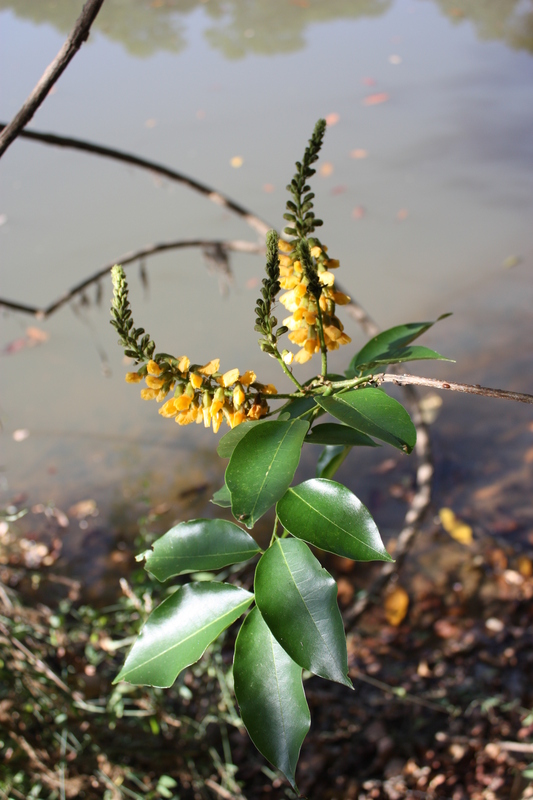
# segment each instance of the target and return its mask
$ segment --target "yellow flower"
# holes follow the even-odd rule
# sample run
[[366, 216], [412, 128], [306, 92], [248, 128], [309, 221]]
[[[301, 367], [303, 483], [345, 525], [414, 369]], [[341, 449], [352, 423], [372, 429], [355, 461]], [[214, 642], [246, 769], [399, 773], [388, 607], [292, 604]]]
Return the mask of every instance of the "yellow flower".
[[319, 277], [320, 283], [324, 286], [333, 286], [334, 282], [335, 282], [335, 278], [334, 274], [326, 270], [320, 274], [319, 273]]
[[240, 382], [243, 386], [247, 387], [256, 381], [256, 373], [250, 370], [243, 374], [240, 378]]
[[236, 382], [239, 378], [239, 370], [236, 368], [228, 371], [221, 376], [218, 380], [221, 385], [226, 388]]
[[186, 356], [182, 356], [177, 359], [178, 361], [178, 369], [181, 373], [185, 373], [188, 371], [190, 364], [190, 359]]
[[148, 374], [157, 377], [161, 374], [162, 370], [156, 362], [152, 360], [150, 360], [147, 365], [147, 370]]
[[337, 268], [341, 265], [340, 264], [339, 260], [335, 259], [330, 259], [326, 262], [326, 266], [328, 270]]
[[151, 389], [160, 389], [164, 384], [163, 379], [155, 377], [149, 375], [145, 378], [147, 386]]
[[166, 418], [170, 418], [175, 416], [177, 412], [175, 405], [175, 399], [170, 399], [172, 400], [167, 401], [163, 406], [159, 408], [158, 413]]
[[322, 253], [322, 248], [318, 246], [315, 246], [311, 248], [311, 255], [315, 258], [319, 258], [319, 257]]
[[301, 350], [294, 356], [294, 360], [298, 363], [303, 364], [312, 358], [312, 353], [308, 352], [305, 348]]
[[283, 252], [286, 253], [292, 252], [293, 248], [293, 244], [284, 240], [280, 239], [278, 241], [278, 249]]
[[139, 373], [135, 372], [129, 372], [125, 374], [125, 379], [127, 383], [137, 383], [141, 382], [142, 378], [142, 377]]
[[245, 399], [245, 394], [240, 383], [236, 383], [235, 387], [233, 391], [233, 403], [235, 408], [239, 408], [244, 403]]
[[182, 394], [181, 396], [174, 399], [175, 408], [179, 411], [187, 410], [191, 404], [192, 400], [190, 396], [186, 394]]
[[277, 388], [272, 384], [268, 384], [262, 387], [262, 393], [267, 394], [277, 394]]
[[292, 352], [288, 351], [284, 351], [282, 355], [282, 359], [286, 365], [291, 365], [294, 359], [294, 355]]
[[212, 423], [213, 433], [217, 433], [219, 429], [223, 419], [223, 415], [222, 410], [218, 410], [215, 414], [212, 415]]
[[141, 390], [141, 398], [144, 400], [149, 400], [154, 399], [156, 398], [158, 393], [156, 390], [150, 388], [146, 388]]
[[192, 385], [195, 389], [199, 389], [202, 385], [203, 381], [203, 376], [196, 373], [191, 372], [189, 378], [190, 376], [190, 381]]
[[332, 298], [336, 304], [341, 305], [345, 305], [350, 303], [351, 298], [341, 292], [337, 291], [332, 291]]
[[212, 360], [202, 367], [198, 369], [198, 372], [206, 376], [210, 376], [219, 370], [220, 363], [220, 359], [217, 358]]

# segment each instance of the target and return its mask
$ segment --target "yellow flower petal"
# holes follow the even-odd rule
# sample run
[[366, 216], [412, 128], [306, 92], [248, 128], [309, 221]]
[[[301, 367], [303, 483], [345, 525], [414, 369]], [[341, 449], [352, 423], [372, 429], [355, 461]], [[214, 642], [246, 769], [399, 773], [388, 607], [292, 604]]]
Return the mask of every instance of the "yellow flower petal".
[[312, 358], [312, 353], [309, 353], [305, 348], [297, 352], [294, 358], [295, 362], [302, 364], [306, 363], [306, 362]]
[[292, 252], [293, 248], [293, 244], [284, 240], [280, 239], [278, 241], [278, 249], [283, 252], [286, 253]]
[[142, 377], [139, 373], [135, 372], [129, 372], [125, 374], [125, 379], [127, 383], [132, 383], [132, 384], [141, 382], [142, 378]]
[[243, 386], [247, 387], [256, 381], [256, 375], [254, 371], [249, 370], [244, 373], [240, 378], [240, 382]]
[[227, 388], [239, 379], [239, 370], [236, 368], [228, 371], [222, 375], [219, 381], [223, 387]]
[[190, 381], [192, 385], [195, 389], [199, 389], [202, 385], [204, 379], [203, 376], [196, 373], [191, 372], [190, 375]]
[[319, 276], [320, 283], [324, 286], [333, 286], [335, 281], [335, 277], [333, 273], [330, 272], [326, 271], [322, 272]]
[[170, 418], [176, 416], [177, 410], [175, 407], [175, 400], [171, 399], [164, 404], [158, 411], [159, 414], [166, 418]]
[[341, 305], [345, 305], [350, 303], [351, 298], [341, 292], [335, 291], [332, 294], [332, 298], [336, 304]]
[[191, 404], [192, 400], [193, 399], [186, 394], [184, 394], [179, 397], [174, 399], [175, 408], [179, 411], [187, 410]]
[[155, 399], [158, 393], [156, 390], [150, 388], [146, 388], [141, 390], [141, 398], [144, 400], [150, 400]]
[[150, 360], [147, 365], [147, 370], [148, 374], [157, 377], [161, 374], [162, 370], [156, 362], [152, 360]]
[[178, 370], [183, 373], [185, 373], [188, 371], [190, 364], [190, 360], [187, 356], [183, 356], [178, 358]]
[[155, 377], [149, 375], [145, 378], [147, 386], [151, 389], [160, 389], [164, 383], [163, 379]]
[[202, 367], [198, 369], [198, 372], [206, 376], [210, 376], [219, 370], [220, 363], [220, 359], [218, 358], [212, 360], [206, 364]]
[[322, 253], [322, 249], [318, 246], [315, 246], [311, 248], [311, 254], [314, 258], [318, 258]]

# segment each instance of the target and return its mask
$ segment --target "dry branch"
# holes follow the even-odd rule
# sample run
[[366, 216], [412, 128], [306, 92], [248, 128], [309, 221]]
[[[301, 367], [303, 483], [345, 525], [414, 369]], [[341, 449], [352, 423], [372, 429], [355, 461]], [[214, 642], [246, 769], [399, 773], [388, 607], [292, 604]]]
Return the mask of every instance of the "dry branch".
[[193, 247], [208, 248], [220, 248], [226, 251], [252, 253], [259, 253], [264, 252], [264, 246], [241, 240], [177, 240], [150, 245], [136, 251], [131, 251], [106, 264], [96, 272], [73, 287], [45, 308], [41, 308], [0, 298], [0, 306], [16, 311], [30, 314], [39, 319], [43, 319], [51, 315], [57, 310], [100, 279], [107, 277], [112, 267], [118, 263], [124, 267], [141, 259], [170, 250]]
[[44, 100], [52, 87], [66, 68], [83, 43], [87, 40], [91, 26], [105, 0], [87, 0], [69, 36], [54, 60], [50, 64], [33, 90], [19, 111], [9, 124], [5, 126], [0, 136], [0, 157], [14, 140], [20, 135], [22, 130], [29, 122], [38, 108]]
[[[182, 184], [198, 192], [216, 204], [228, 209], [239, 216], [263, 237], [271, 227], [247, 209], [216, 190], [184, 174], [160, 164], [148, 160], [135, 155], [82, 140], [48, 133], [33, 131], [22, 131], [19, 136], [27, 139], [61, 147], [78, 150], [114, 160], [147, 170], [152, 173]], [[0, 122], [0, 130], [6, 127]]]

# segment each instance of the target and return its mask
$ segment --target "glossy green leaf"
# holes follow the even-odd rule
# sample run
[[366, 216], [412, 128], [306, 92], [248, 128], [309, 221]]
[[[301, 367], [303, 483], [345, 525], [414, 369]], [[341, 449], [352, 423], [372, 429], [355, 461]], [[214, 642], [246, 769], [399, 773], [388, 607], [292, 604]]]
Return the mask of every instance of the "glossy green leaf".
[[330, 414], [344, 423], [362, 432], [380, 439], [408, 453], [412, 451], [416, 441], [416, 430], [408, 414], [402, 405], [379, 389], [371, 387], [364, 388], [328, 397], [317, 396], [317, 402]]
[[[426, 347], [415, 345], [393, 350], [385, 356], [372, 362], [372, 367], [387, 365], [420, 360], [434, 360], [453, 361], [453, 359], [446, 358], [437, 352]], [[365, 368], [365, 372], [371, 371]]]
[[176, 525], [160, 538], [153, 543], [153, 549], [146, 558], [145, 569], [152, 574], [160, 581], [164, 581], [171, 577], [191, 572], [217, 570], [225, 566], [246, 560], [261, 550], [250, 535], [232, 522], [218, 519], [196, 519]]
[[258, 425], [263, 423], [265, 420], [258, 420], [256, 421], [246, 421], [227, 432], [220, 440], [217, 449], [218, 455], [222, 458], [230, 458], [236, 446], [249, 431]]
[[200, 658], [209, 644], [244, 612], [253, 599], [253, 595], [245, 590], [229, 584], [215, 582], [187, 584], [181, 587], [164, 601], [151, 613], [139, 634], [126, 659], [124, 666], [114, 682], [125, 680], [135, 685], [149, 685], [165, 688], [171, 686], [180, 672]]
[[316, 408], [316, 401], [311, 397], [301, 397], [290, 401], [280, 409], [284, 415], [289, 413], [289, 418], [293, 419], [299, 417], [307, 412], [309, 412]]
[[379, 445], [366, 435], [346, 425], [342, 425], [335, 423], [325, 423], [313, 426], [305, 438], [306, 443], [322, 445], [342, 445], [379, 447]]
[[416, 323], [410, 323], [394, 327], [382, 332], [370, 340], [352, 359], [346, 373], [347, 377], [354, 377], [360, 370], [360, 366], [376, 363], [395, 363], [387, 359], [396, 351], [404, 348], [435, 324], [435, 322], [445, 318], [450, 314], [443, 314], [436, 321]]
[[320, 676], [352, 687], [348, 676], [346, 642], [342, 620], [337, 603], [337, 586], [335, 580], [320, 564], [306, 544], [298, 539], [277, 539], [261, 557], [256, 569], [255, 582], [256, 602], [263, 618], [279, 643], [297, 664]]
[[231, 508], [231, 496], [228, 488], [225, 483], [220, 489], [215, 492], [210, 502], [220, 507], [227, 508]]
[[310, 716], [302, 684], [302, 668], [294, 662], [273, 636], [257, 608], [254, 608], [246, 618], [236, 639], [233, 671], [235, 691], [243, 722], [255, 746], [269, 761], [285, 775], [296, 791], [295, 772], [301, 746], [310, 726]]
[[309, 426], [308, 421], [294, 420], [284, 421], [267, 421], [255, 427], [236, 445], [226, 471], [225, 481], [231, 494], [233, 516], [251, 528], [255, 523], [285, 492], [291, 483], [299, 461], [303, 442]]
[[319, 548], [356, 561], [394, 561], [386, 551], [377, 527], [370, 513], [357, 497], [344, 486], [332, 480], [312, 479], [289, 489], [277, 505], [277, 513], [282, 526], [294, 536]]
[[317, 461], [316, 478], [332, 478], [346, 458], [352, 448], [350, 446], [336, 445], [329, 445], [324, 448]]

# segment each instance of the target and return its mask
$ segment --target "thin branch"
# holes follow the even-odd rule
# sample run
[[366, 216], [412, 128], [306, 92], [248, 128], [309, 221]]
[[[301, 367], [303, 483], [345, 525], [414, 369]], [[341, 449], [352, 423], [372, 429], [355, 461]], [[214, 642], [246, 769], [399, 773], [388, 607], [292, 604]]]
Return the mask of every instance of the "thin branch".
[[100, 9], [103, 4], [104, 0], [87, 0], [70, 34], [56, 57], [48, 67], [35, 87], [19, 111], [8, 125], [4, 129], [0, 135], [0, 157], [20, 134], [23, 129], [29, 122], [48, 94], [51, 89], [89, 35], [90, 28]]
[[[247, 209], [216, 190], [188, 176], [167, 167], [132, 154], [74, 138], [59, 136], [54, 134], [34, 131], [24, 131], [19, 134], [23, 138], [61, 147], [79, 150], [115, 160], [141, 168], [187, 186], [205, 196], [210, 200], [218, 205], [226, 208], [242, 218], [264, 238], [271, 226], [262, 220]], [[0, 123], [0, 131], [4, 128], [4, 124]]]
[[528, 404], [533, 404], [533, 395], [479, 386], [479, 384], [473, 385], [450, 382], [437, 379], [428, 378], [407, 374], [402, 375], [388, 374], [373, 375], [373, 382], [379, 385], [382, 383], [393, 383], [401, 386], [412, 385], [425, 386], [438, 389], [455, 391], [491, 397], [511, 400]]
[[141, 259], [169, 250], [196, 247], [204, 248], [209, 247], [218, 247], [228, 251], [252, 253], [263, 253], [265, 248], [261, 245], [241, 240], [224, 241], [220, 240], [177, 240], [147, 246], [137, 251], [131, 251], [106, 264], [96, 272], [73, 287], [44, 309], [0, 298], [0, 306], [32, 315], [39, 319], [46, 318], [97, 281], [107, 276], [112, 266], [118, 263], [124, 267]]

